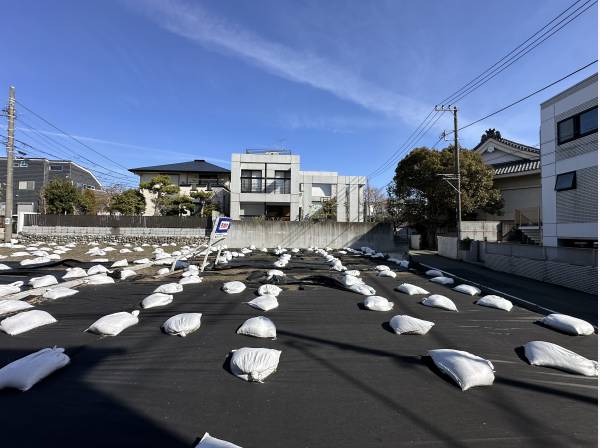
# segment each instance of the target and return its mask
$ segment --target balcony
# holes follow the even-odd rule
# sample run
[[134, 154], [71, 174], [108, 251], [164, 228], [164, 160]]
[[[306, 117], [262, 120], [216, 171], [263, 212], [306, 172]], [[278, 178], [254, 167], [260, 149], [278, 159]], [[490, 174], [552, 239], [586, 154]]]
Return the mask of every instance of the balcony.
[[241, 193], [257, 193], [280, 194], [291, 194], [291, 178], [269, 178], [247, 177], [241, 177]]

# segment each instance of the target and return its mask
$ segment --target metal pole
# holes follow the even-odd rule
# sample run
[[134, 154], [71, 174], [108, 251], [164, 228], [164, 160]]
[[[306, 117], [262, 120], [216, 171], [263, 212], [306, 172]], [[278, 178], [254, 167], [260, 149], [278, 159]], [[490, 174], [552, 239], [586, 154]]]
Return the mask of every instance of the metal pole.
[[462, 239], [461, 230], [461, 217], [462, 213], [461, 200], [461, 185], [460, 162], [460, 152], [458, 134], [458, 110], [455, 105], [453, 109], [454, 121], [454, 135], [455, 157], [455, 172], [457, 183], [457, 237], [458, 250], [460, 250], [460, 243]]
[[4, 242], [10, 242], [12, 238], [13, 193], [14, 145], [14, 130], [15, 108], [15, 89], [12, 85], [9, 89], [9, 99], [7, 115], [8, 115], [7, 143], [6, 147], [7, 155], [7, 170], [5, 196], [5, 209], [4, 232]]

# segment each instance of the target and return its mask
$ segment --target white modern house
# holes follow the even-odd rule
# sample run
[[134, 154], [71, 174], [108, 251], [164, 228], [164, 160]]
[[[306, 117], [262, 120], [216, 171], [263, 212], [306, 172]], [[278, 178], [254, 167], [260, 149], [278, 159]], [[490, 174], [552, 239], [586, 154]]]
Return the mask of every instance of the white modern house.
[[598, 80], [595, 74], [542, 103], [541, 110], [540, 147], [541, 153], [543, 244], [547, 246], [561, 246], [590, 247], [597, 245], [598, 231], [598, 161], [598, 120], [597, 116], [598, 96]]
[[300, 156], [285, 150], [247, 150], [245, 154], [238, 153], [232, 154], [230, 191], [231, 195], [230, 214], [234, 220], [262, 217], [272, 219], [297, 221], [310, 218], [322, 208], [323, 204], [335, 200], [337, 221], [348, 222], [362, 222], [364, 218], [363, 201], [366, 178], [362, 176], [340, 176], [336, 172], [300, 171]]

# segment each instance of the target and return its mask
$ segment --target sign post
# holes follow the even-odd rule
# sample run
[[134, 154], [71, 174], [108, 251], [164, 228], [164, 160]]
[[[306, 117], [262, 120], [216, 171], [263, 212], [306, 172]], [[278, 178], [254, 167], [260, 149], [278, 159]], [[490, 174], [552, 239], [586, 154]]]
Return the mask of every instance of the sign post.
[[[211, 246], [217, 241], [221, 241], [226, 238], [229, 231], [231, 225], [232, 219], [228, 217], [219, 217], [216, 222], [211, 233], [203, 262], [202, 263], [200, 271], [203, 272], [205, 268], [210, 250]], [[220, 247], [215, 264], [217, 264], [221, 249]]]

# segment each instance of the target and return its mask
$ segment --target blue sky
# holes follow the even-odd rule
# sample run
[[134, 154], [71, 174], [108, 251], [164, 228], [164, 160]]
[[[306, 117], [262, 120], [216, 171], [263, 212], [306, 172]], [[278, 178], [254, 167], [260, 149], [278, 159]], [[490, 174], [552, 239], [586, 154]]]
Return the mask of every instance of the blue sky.
[[[0, 95], [7, 95], [9, 84], [16, 87], [17, 100], [103, 154], [103, 158], [63, 136], [20, 107], [16, 138], [55, 155], [89, 158], [88, 166], [98, 171], [123, 173], [121, 166], [132, 167], [204, 158], [227, 168], [230, 154], [247, 148], [286, 147], [301, 156], [302, 169], [334, 171], [350, 175], [367, 175], [381, 165], [401, 144], [435, 104], [507, 53], [573, 2], [569, 1], [428, 1], [372, 0], [287, 1], [279, 0], [228, 1], [144, 0], [68, 1], [2, 1], [4, 50], [0, 70]], [[597, 55], [597, 12], [595, 6], [515, 64], [459, 103], [461, 124], [472, 121], [596, 59]], [[462, 146], [473, 147], [486, 127], [496, 127], [506, 137], [528, 144], [538, 144], [540, 102], [598, 70], [596, 65], [524, 103], [467, 130], [461, 136]], [[451, 114], [446, 114], [418, 144], [433, 145], [442, 130], [451, 127]], [[374, 185], [385, 185], [393, 176], [393, 168], [373, 180]], [[51, 140], [25, 129], [31, 125]], [[118, 180], [102, 176], [106, 182]]]

